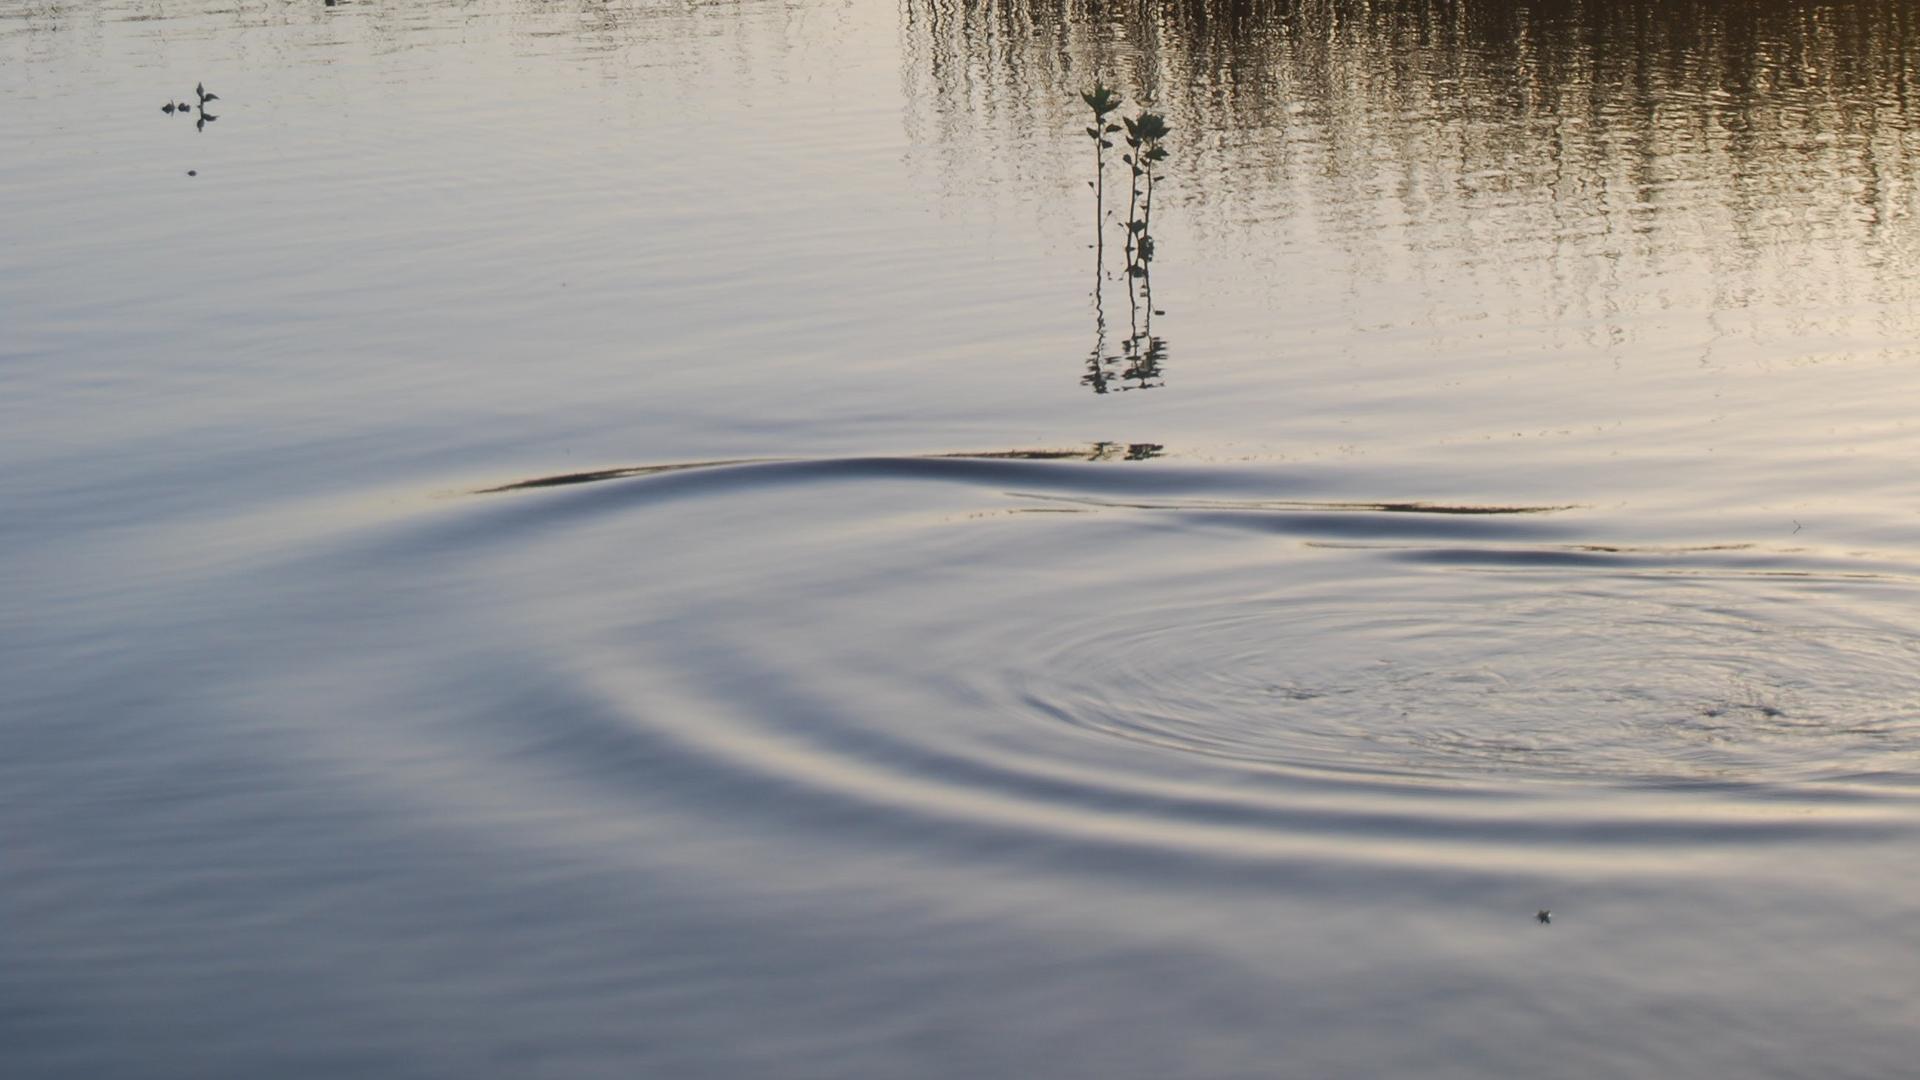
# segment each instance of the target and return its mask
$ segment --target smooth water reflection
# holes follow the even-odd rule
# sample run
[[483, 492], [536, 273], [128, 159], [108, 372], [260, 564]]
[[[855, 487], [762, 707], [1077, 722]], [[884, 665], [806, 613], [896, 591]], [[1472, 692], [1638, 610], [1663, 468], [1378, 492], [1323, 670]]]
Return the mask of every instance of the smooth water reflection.
[[1253, 321], [1261, 304], [1295, 316], [1289, 340], [1325, 320], [1367, 344], [1369, 367], [1389, 366], [1414, 347], [1440, 355], [1532, 352], [1540, 363], [1671, 353], [1664, 363], [1714, 368], [1906, 359], [1912, 330], [1915, 57], [1910, 12], [1898, 4], [1178, 3], [1152, 6], [909, 3], [903, 6], [907, 117], [925, 170], [977, 184], [982, 145], [1019, 148], [986, 158], [1003, 179], [1040, 190], [1077, 171], [1070, 159], [1074, 90], [1102, 77], [1169, 111], [1180, 134], [1177, 178], [1191, 232], [1181, 258], [1231, 263], [1238, 271], [1210, 301]]
[[[0, 1], [0, 291], [0, 909], [0, 1057], [9, 1076], [1894, 1076], [1920, 1054], [1910, 934], [1920, 876], [1920, 546], [1914, 527], [1913, 14], [1904, 3], [836, 3], [811, 0]], [[1103, 78], [1171, 119], [1149, 274], [1128, 272], [1119, 216], [1096, 222], [1080, 92]], [[219, 123], [198, 124], [197, 82], [218, 92]]]

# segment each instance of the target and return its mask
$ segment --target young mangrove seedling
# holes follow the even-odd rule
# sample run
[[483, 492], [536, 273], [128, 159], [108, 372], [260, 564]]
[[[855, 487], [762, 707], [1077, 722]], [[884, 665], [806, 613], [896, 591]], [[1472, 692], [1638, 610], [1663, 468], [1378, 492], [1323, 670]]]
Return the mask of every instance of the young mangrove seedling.
[[1171, 130], [1163, 115], [1143, 110], [1137, 118], [1124, 118], [1126, 141], [1130, 151], [1122, 157], [1131, 170], [1132, 184], [1129, 209], [1127, 248], [1129, 274], [1138, 278], [1146, 273], [1145, 264], [1152, 259], [1153, 245], [1150, 228], [1156, 164], [1166, 159], [1168, 154], [1162, 142]]
[[1096, 246], [1097, 258], [1103, 254], [1104, 226], [1104, 153], [1114, 145], [1108, 137], [1122, 129], [1106, 118], [1118, 108], [1123, 100], [1117, 91], [1096, 80], [1094, 88], [1081, 92], [1081, 97], [1093, 114], [1093, 123], [1084, 130], [1094, 144], [1096, 161], [1096, 176], [1090, 185], [1096, 189]]

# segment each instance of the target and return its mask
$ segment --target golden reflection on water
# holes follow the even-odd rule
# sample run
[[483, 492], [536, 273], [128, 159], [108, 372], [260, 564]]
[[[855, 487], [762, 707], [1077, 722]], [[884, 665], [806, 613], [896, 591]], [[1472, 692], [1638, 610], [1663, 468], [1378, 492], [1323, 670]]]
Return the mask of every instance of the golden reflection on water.
[[[1064, 160], [1078, 89], [1102, 78], [1167, 111], [1177, 132], [1177, 189], [1204, 249], [1253, 232], [1276, 246], [1335, 250], [1352, 278], [1438, 280], [1468, 268], [1489, 316], [1531, 317], [1580, 326], [1588, 344], [1625, 344], [1633, 311], [1672, 308], [1726, 312], [1768, 303], [1796, 309], [1783, 328], [1844, 338], [1858, 305], [1900, 305], [1912, 299], [1916, 50], [1912, 11], [1905, 4], [1792, 2], [1460, 3], [1210, 2], [1199, 0], [1149, 5], [909, 0], [901, 7], [908, 126], [946, 176], [974, 177], [985, 159], [1003, 180], [1042, 185], [1074, 169]], [[979, 144], [1020, 148], [982, 156]]]

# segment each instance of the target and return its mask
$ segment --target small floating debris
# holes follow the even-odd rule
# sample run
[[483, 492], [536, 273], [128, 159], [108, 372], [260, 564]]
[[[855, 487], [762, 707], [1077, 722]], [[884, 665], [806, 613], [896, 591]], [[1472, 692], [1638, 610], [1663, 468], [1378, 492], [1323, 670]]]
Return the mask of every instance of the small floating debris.
[[197, 170], [192, 170], [188, 170], [186, 175], [190, 177], [197, 177]]
[[1130, 461], [1138, 461], [1161, 456], [1165, 449], [1164, 443], [1120, 443], [1108, 441], [1098, 441], [1083, 449], [1019, 449], [992, 451], [960, 452], [930, 455], [937, 458], [1053, 460], [1067, 459], [1093, 461], [1107, 461], [1119, 458]]
[[1536, 918], [1537, 922], [1544, 925], [1552, 923], [1552, 913], [1550, 909], [1539, 909], [1536, 914]]

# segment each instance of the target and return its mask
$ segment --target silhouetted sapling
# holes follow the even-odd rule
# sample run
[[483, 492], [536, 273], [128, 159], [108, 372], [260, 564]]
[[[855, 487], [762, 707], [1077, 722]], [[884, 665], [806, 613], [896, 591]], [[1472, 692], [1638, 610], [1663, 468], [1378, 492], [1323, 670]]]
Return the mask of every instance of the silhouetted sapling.
[[1097, 81], [1093, 89], [1081, 92], [1082, 99], [1093, 113], [1094, 123], [1084, 130], [1095, 146], [1096, 158], [1096, 178], [1090, 185], [1096, 189], [1096, 244], [1097, 258], [1103, 251], [1104, 223], [1104, 152], [1114, 145], [1107, 136], [1121, 131], [1120, 126], [1107, 120], [1108, 116], [1120, 106], [1122, 99], [1117, 91]]
[[197, 111], [196, 130], [204, 130], [206, 124], [219, 118], [206, 112], [206, 106], [208, 102], [220, 100], [217, 94], [211, 93], [206, 90], [203, 83], [196, 83], [195, 92], [198, 99], [197, 107], [183, 100], [177, 103], [170, 100], [163, 104], [161, 111], [166, 114], [184, 116]]
[[1169, 155], [1161, 142], [1171, 130], [1161, 114], [1143, 110], [1138, 117], [1124, 119], [1126, 142], [1131, 151], [1122, 158], [1130, 166], [1132, 179], [1128, 225], [1128, 273], [1136, 278], [1146, 274], [1145, 264], [1153, 257], [1153, 244], [1150, 228], [1155, 178], [1154, 166]]
[[[1152, 333], [1153, 301], [1149, 265], [1154, 253], [1151, 220], [1158, 164], [1169, 156], [1162, 142], [1171, 131], [1164, 116], [1144, 108], [1135, 116], [1116, 123], [1109, 119], [1124, 101], [1117, 91], [1097, 81], [1092, 89], [1081, 92], [1081, 98], [1093, 113], [1093, 124], [1083, 130], [1095, 144], [1096, 176], [1088, 185], [1096, 190], [1096, 277], [1093, 294], [1096, 327], [1095, 340], [1082, 381], [1102, 395], [1114, 389], [1146, 389], [1163, 384], [1163, 366], [1167, 353], [1166, 341]], [[1130, 314], [1129, 336], [1122, 354], [1108, 356], [1103, 290], [1105, 280], [1104, 243], [1104, 152], [1115, 145], [1109, 136], [1124, 131], [1128, 151], [1122, 156], [1131, 173], [1125, 252]], [[1125, 362], [1116, 372], [1114, 365]]]

